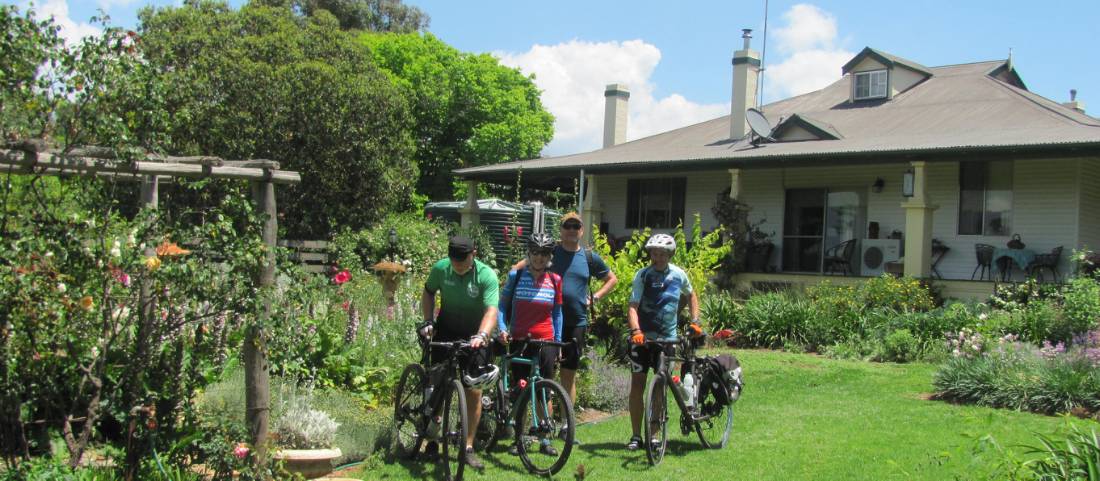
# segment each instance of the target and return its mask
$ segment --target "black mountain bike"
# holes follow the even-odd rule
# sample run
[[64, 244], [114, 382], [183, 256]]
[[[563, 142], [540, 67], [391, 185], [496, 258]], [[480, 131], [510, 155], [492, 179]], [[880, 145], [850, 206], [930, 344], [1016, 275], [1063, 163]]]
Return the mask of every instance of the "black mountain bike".
[[[645, 344], [660, 347], [657, 367], [645, 390], [644, 427], [644, 442], [648, 459], [652, 465], [658, 465], [663, 459], [667, 446], [667, 427], [669, 412], [667, 393], [671, 392], [680, 413], [680, 426], [682, 434], [688, 435], [695, 430], [703, 446], [718, 450], [727, 444], [733, 421], [733, 405], [718, 402], [716, 390], [702, 386], [706, 367], [703, 359], [695, 356], [696, 342], [683, 337], [677, 340], [647, 340]], [[688, 390], [680, 376], [672, 376], [670, 365], [672, 361], [681, 361], [681, 376], [686, 377], [690, 373], [693, 380], [693, 386]]]
[[[525, 357], [520, 355], [524, 350], [501, 356], [501, 376], [492, 392], [482, 393], [482, 413], [475, 442], [475, 449], [484, 450], [492, 449], [499, 440], [513, 433], [519, 457], [529, 472], [542, 475], [550, 475], [558, 473], [566, 463], [572, 450], [576, 424], [571, 400], [562, 386], [551, 379], [543, 378], [540, 372], [538, 352], [545, 346], [563, 347], [568, 344], [541, 340], [514, 340], [537, 348], [535, 356]], [[512, 363], [532, 366], [528, 379], [516, 381], [510, 379], [510, 368]]]
[[414, 459], [419, 453], [424, 441], [435, 441], [442, 446], [442, 463], [446, 480], [461, 480], [465, 462], [465, 443], [469, 427], [465, 389], [461, 382], [462, 367], [472, 350], [468, 341], [440, 342], [421, 342], [423, 350], [438, 347], [447, 349], [446, 361], [430, 368], [431, 373], [422, 364], [412, 363], [405, 368], [396, 389], [394, 408], [393, 450], [396, 455], [405, 459]]

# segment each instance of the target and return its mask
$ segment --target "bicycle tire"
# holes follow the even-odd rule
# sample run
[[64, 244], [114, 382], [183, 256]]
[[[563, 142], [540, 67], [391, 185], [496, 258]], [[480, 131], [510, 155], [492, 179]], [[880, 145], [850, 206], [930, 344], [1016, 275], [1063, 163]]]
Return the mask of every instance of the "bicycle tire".
[[467, 401], [464, 389], [460, 381], [452, 380], [446, 388], [449, 389], [443, 407], [443, 420], [440, 443], [442, 447], [444, 471], [445, 479], [452, 481], [461, 481], [466, 461], [465, 451], [467, 435], [469, 426], [467, 414]]
[[[493, 388], [482, 392], [482, 409], [477, 432], [475, 436], [474, 445], [475, 451], [486, 452], [493, 449], [504, 434], [509, 421], [507, 400], [504, 393], [503, 380], [498, 379]], [[488, 403], [484, 402], [487, 397]]]
[[[529, 472], [540, 475], [552, 475], [557, 473], [565, 466], [571, 453], [575, 436], [576, 422], [571, 400], [562, 386], [551, 379], [541, 379], [527, 386], [520, 394], [521, 398], [515, 413], [515, 440], [519, 457]], [[557, 453], [551, 454], [542, 446], [550, 446]], [[532, 391], [538, 395], [538, 401], [533, 404]], [[538, 404], [550, 407], [545, 411]], [[533, 411], [535, 420], [527, 414]], [[538, 447], [534, 446], [537, 439]]]
[[419, 364], [409, 364], [403, 371], [395, 391], [394, 404], [393, 429], [391, 448], [392, 454], [401, 459], [411, 459], [417, 455], [423, 442], [423, 414], [418, 410], [424, 405], [424, 390], [428, 381], [425, 369]]
[[[704, 419], [696, 418], [694, 422], [696, 432], [702, 444], [706, 447], [712, 449], [720, 449], [726, 446], [732, 429], [733, 421], [733, 403], [722, 405], [717, 400], [717, 389], [725, 389], [721, 386], [710, 386], [698, 385], [694, 394], [695, 398], [696, 413]], [[694, 375], [700, 384], [705, 377], [701, 368]], [[696, 366], [704, 365], [697, 361]]]
[[643, 441], [645, 445], [647, 457], [651, 465], [655, 466], [661, 463], [667, 450], [668, 396], [668, 384], [664, 374], [657, 373], [649, 380], [645, 393], [645, 404], [643, 424]]

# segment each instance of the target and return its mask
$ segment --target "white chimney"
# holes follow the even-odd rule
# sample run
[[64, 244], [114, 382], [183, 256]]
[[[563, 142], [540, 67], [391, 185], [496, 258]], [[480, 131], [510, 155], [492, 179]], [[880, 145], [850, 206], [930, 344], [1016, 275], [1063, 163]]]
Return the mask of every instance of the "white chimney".
[[745, 137], [749, 130], [745, 113], [748, 108], [757, 108], [757, 87], [761, 65], [760, 54], [750, 48], [751, 35], [752, 29], [743, 29], [743, 49], [735, 52], [732, 60], [733, 70], [730, 129], [730, 138], [736, 140]]
[[627, 86], [623, 84], [608, 84], [605, 89], [605, 113], [603, 139], [603, 147], [607, 148], [625, 142], [627, 129], [629, 92]]
[[1070, 101], [1061, 104], [1064, 106], [1077, 111], [1081, 113], [1085, 113], [1085, 107], [1084, 103], [1076, 100], [1077, 93], [1077, 89], [1070, 89]]

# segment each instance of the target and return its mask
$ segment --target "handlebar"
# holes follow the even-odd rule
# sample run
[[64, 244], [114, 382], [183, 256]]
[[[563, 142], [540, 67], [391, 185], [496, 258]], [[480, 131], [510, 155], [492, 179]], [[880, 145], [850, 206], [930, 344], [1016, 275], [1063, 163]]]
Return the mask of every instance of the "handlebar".
[[427, 344], [432, 347], [438, 347], [447, 348], [453, 350], [458, 350], [472, 347], [468, 341], [451, 341], [443, 342], [429, 341]]
[[572, 341], [563, 343], [549, 340], [527, 339], [513, 339], [509, 342], [523, 343], [538, 346], [566, 347], [572, 345]]

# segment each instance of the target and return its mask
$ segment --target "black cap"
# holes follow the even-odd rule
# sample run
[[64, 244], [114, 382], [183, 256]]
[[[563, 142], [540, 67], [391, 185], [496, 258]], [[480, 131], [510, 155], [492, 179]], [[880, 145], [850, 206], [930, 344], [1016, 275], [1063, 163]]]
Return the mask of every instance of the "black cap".
[[449, 238], [448, 255], [453, 258], [465, 258], [467, 255], [475, 250], [475, 245], [473, 241], [467, 237], [459, 235]]

